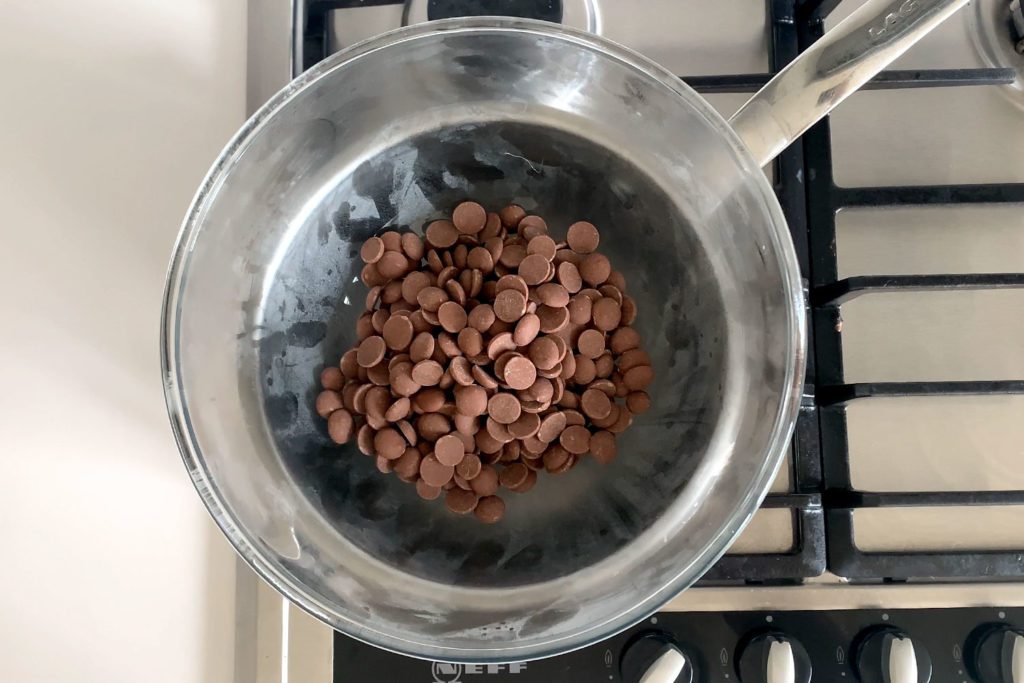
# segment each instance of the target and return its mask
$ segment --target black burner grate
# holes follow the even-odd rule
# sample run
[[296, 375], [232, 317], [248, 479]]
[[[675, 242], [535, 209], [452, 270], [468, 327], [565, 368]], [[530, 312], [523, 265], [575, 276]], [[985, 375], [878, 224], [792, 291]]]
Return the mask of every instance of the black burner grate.
[[[828, 570], [840, 576], [868, 582], [917, 579], [1016, 577], [1024, 575], [1024, 551], [864, 553], [855, 546], [852, 515], [857, 508], [908, 506], [1024, 505], [1024, 491], [876, 493], [852, 488], [845, 408], [849, 402], [879, 396], [902, 396], [1024, 393], [1024, 380], [964, 382], [847, 383], [844, 379], [839, 305], [852, 297], [886, 291], [1024, 287], [1024, 274], [862, 276], [838, 279], [835, 212], [846, 207], [981, 203], [1024, 203], [1024, 184], [1001, 184], [844, 188], [834, 184], [829, 123], [826, 118], [784, 151], [774, 163], [775, 189], [792, 233], [808, 297], [810, 350], [802, 404], [791, 449], [792, 492], [767, 495], [763, 508], [787, 508], [793, 513], [794, 547], [787, 553], [726, 555], [706, 574], [701, 583], [794, 584]], [[822, 35], [824, 19], [840, 0], [766, 0], [770, 29], [770, 68], [776, 72]], [[327, 17], [331, 10], [378, 5], [402, 4], [401, 0], [307, 0], [297, 3], [293, 54], [294, 76], [322, 60], [327, 54]], [[866, 85], [866, 90], [999, 85], [1012, 83], [1016, 75], [1009, 69], [975, 68], [971, 69], [897, 70], [885, 71]], [[682, 77], [700, 93], [752, 93], [769, 80], [771, 73]]]
[[[810, 253], [810, 284], [816, 373], [816, 391], [824, 468], [824, 494], [829, 571], [854, 580], [883, 580], [1008, 578], [1024, 576], [1024, 551], [864, 552], [856, 547], [853, 524], [854, 510], [866, 508], [911, 506], [1024, 505], [1024, 491], [881, 493], [855, 490], [851, 482], [846, 407], [850, 402], [877, 397], [937, 396], [1024, 393], [1024, 381], [912, 382], [847, 383], [844, 379], [840, 305], [853, 297], [893, 291], [924, 291], [1024, 287], [1023, 273], [866, 276], [838, 279], [836, 247], [836, 212], [845, 207], [890, 207], [910, 205], [1024, 203], [1024, 184], [995, 184], [846, 188], [835, 185], [832, 164], [830, 127], [827, 118], [803, 135]], [[965, 69], [952, 71], [921, 71], [918, 85], [967, 86], [1013, 82], [1013, 70]], [[839, 3], [835, 0], [798, 0], [798, 31], [800, 47], [805, 49], [824, 33], [824, 18]]]

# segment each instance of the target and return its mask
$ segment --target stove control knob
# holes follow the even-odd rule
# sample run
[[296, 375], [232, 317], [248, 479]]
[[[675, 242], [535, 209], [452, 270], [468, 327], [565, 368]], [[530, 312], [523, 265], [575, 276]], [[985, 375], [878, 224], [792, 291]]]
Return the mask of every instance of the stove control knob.
[[736, 662], [741, 683], [810, 683], [812, 670], [810, 659], [804, 647], [797, 641], [777, 632], [770, 632], [753, 637], [742, 645]]
[[979, 628], [968, 640], [968, 666], [972, 668], [971, 675], [981, 683], [1024, 683], [1024, 631], [1004, 625], [990, 625]]
[[695, 659], [685, 647], [674, 641], [671, 636], [663, 632], [650, 631], [639, 634], [630, 641], [623, 650], [620, 662], [622, 680], [626, 683], [694, 683], [699, 680]]
[[931, 680], [932, 668], [929, 654], [922, 644], [912, 639], [906, 632], [890, 627], [879, 627], [867, 631], [859, 636], [856, 648], [856, 663], [861, 683], [927, 683]]

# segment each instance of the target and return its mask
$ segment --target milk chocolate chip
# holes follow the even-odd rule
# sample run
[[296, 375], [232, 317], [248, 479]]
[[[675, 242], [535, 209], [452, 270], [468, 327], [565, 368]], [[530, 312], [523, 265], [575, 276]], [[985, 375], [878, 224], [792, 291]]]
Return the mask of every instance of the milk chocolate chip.
[[425, 225], [424, 237], [390, 230], [368, 239], [359, 249], [366, 310], [355, 322], [356, 345], [342, 354], [339, 363], [322, 371], [313, 409], [327, 421], [328, 435], [339, 445], [355, 440], [358, 450], [372, 458], [378, 470], [415, 485], [420, 498], [433, 501], [444, 493], [445, 505], [456, 514], [474, 513], [484, 523], [498, 522], [505, 514], [505, 502], [496, 495], [500, 487], [523, 494], [535, 486], [539, 473], [565, 474], [589, 452], [599, 463], [616, 457], [616, 436], [629, 428], [634, 416], [650, 410], [652, 400], [646, 389], [653, 383], [655, 370], [636, 329], [637, 302], [626, 294], [626, 279], [599, 250], [600, 231], [589, 221], [577, 221], [564, 229], [511, 204], [494, 213], [472, 200], [456, 205], [450, 220], [443, 218]]

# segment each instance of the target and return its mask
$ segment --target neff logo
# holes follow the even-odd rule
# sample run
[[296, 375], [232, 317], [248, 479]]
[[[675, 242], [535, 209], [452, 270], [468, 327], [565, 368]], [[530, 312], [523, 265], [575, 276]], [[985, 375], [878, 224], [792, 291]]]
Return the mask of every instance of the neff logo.
[[504, 673], [517, 674], [525, 670], [528, 666], [525, 662], [505, 664], [490, 664], [486, 665], [470, 664], [456, 664], [437, 662], [433, 662], [431, 668], [434, 683], [464, 683], [462, 677], [466, 675], [489, 674], [499, 674]]
[[909, 16], [919, 8], [920, 4], [919, 0], [905, 0], [895, 11], [888, 13], [885, 17], [881, 26], [870, 27], [868, 32], [871, 37], [876, 39], [885, 35], [889, 30], [903, 19]]

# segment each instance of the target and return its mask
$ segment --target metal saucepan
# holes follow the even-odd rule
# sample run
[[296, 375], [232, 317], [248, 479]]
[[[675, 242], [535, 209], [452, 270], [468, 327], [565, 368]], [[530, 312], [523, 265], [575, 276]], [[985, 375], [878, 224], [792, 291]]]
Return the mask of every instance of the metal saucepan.
[[[509, 19], [450, 20], [400, 29], [334, 55], [292, 82], [251, 118], [218, 158], [189, 209], [171, 264], [163, 313], [162, 358], [168, 410], [187, 467], [206, 505], [232, 543], [259, 574], [299, 606], [347, 635], [409, 655], [453, 661], [513, 661], [553, 655], [603, 639], [650, 614], [708, 570], [751, 517], [783, 460], [798, 409], [804, 365], [805, 327], [800, 274], [782, 211], [761, 168], [799, 134], [967, 1], [963, 0], [869, 1], [757, 93], [728, 123], [678, 78], [644, 57], [604, 39], [551, 24]], [[641, 312], [637, 323], [657, 369], [652, 408], [621, 437], [618, 460], [605, 467], [587, 460], [566, 477], [543, 477], [531, 494], [512, 500], [506, 519], [493, 527], [449, 514], [440, 504], [421, 501], [410, 486], [379, 474], [370, 458], [331, 444], [313, 406], [319, 370], [351, 345], [366, 289], [357, 281], [360, 242], [386, 227], [419, 228], [469, 196], [492, 208], [514, 201], [541, 212], [558, 231], [574, 220], [589, 219], [602, 230], [602, 250], [624, 274]]]

